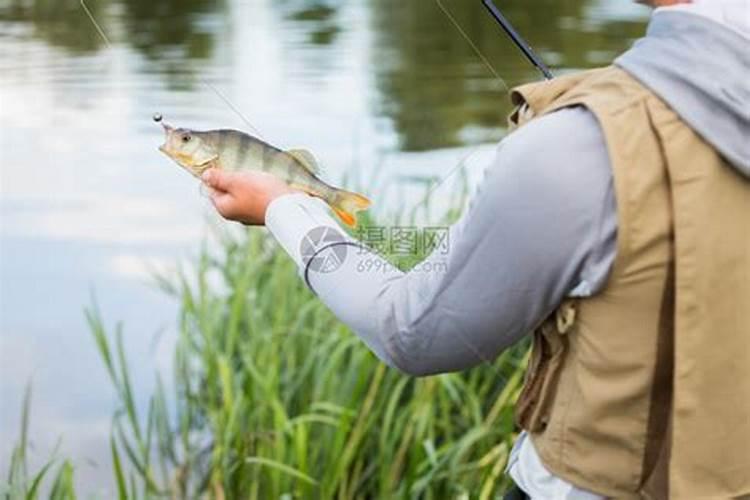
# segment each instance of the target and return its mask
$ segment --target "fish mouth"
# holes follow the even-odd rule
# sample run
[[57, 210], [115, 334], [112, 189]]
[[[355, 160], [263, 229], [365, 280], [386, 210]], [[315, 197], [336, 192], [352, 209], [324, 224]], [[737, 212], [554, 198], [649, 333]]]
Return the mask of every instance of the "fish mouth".
[[167, 148], [171, 135], [175, 128], [165, 122], [161, 122], [164, 131], [165, 137], [165, 143], [158, 147], [159, 151], [171, 157], [172, 156], [169, 152]]
[[175, 160], [179, 162], [181, 158], [178, 158], [179, 154], [174, 153], [170, 151], [166, 143], [159, 146], [158, 145], [158, 150], [165, 155], [171, 159]]
[[192, 166], [192, 158], [188, 155], [183, 154], [178, 151], [171, 150], [166, 142], [165, 144], [158, 146], [158, 150], [168, 157], [176, 162], [182, 166], [187, 167]]

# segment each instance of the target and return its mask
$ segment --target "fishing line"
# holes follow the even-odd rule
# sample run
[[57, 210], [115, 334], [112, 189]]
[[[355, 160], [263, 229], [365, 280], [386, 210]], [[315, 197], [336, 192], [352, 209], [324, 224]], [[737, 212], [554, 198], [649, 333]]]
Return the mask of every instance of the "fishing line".
[[[496, 6], [492, 0], [482, 0], [483, 5], [487, 8], [490, 13], [516, 45], [536, 68], [543, 74], [546, 79], [551, 80], [553, 76], [549, 69], [531, 47], [515, 29]], [[502, 78], [455, 18], [447, 8], [443, 5], [441, 0], [436, 0], [437, 5], [451, 22], [498, 81], [503, 85], [505, 92], [509, 92], [509, 87], [506, 81]], [[423, 203], [427, 198], [431, 194], [456, 172], [466, 165], [466, 160], [470, 157], [478, 150], [480, 146], [478, 147], [461, 160], [457, 166], [450, 170], [446, 176], [428, 190], [426, 194], [419, 203]]]
[[[195, 73], [200, 82], [214, 92], [245, 124], [254, 131], [259, 138], [264, 139], [262, 134], [242, 113], [228, 98], [213, 85], [206, 80], [199, 72]], [[82, 9], [94, 26], [96, 30], [105, 43], [108, 49], [112, 49], [113, 46], [106, 34], [88, 7], [84, 0], [79, 0]], [[158, 112], [154, 117], [154, 121], [161, 121], [161, 116]], [[155, 120], [158, 114], [160, 120]]]
[[505, 91], [509, 92], [509, 87], [505, 81], [498, 73], [479, 49], [448, 9], [443, 5], [441, 0], [436, 0], [437, 4], [446, 16], [472, 48], [477, 55], [498, 81], [502, 84]]
[[[435, 0], [440, 9], [466, 41], [499, 83], [501, 83], [504, 92], [509, 92], [509, 87], [507, 83], [498, 73], [489, 61], [484, 55], [448, 9], [443, 4], [441, 0]], [[467, 165], [467, 160], [477, 152], [482, 147], [479, 145], [461, 159], [457, 165], [453, 167], [450, 171], [435, 184], [429, 188], [425, 194], [414, 207], [424, 203], [431, 195], [459, 170]]]
[[89, 9], [84, 0], [80, 0], [80, 4], [82, 8], [95, 27], [95, 28], [101, 37], [104, 41], [108, 49], [112, 49], [112, 45], [103, 30], [98, 23]]

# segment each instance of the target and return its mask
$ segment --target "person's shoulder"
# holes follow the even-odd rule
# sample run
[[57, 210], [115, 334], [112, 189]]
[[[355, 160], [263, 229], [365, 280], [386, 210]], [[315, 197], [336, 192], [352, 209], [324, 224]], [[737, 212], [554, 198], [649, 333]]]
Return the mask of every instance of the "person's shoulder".
[[[512, 171], [515, 178], [538, 182], [552, 181], [562, 187], [566, 184], [572, 187], [599, 184], [608, 181], [611, 174], [605, 138], [595, 115], [581, 105], [562, 109], [535, 118], [512, 132], [499, 143], [497, 154], [497, 166], [507, 172]], [[561, 183], [564, 179], [572, 182]]]
[[511, 150], [528, 154], [561, 151], [569, 151], [579, 153], [587, 153], [589, 147], [598, 145], [604, 142], [604, 137], [600, 126], [594, 114], [582, 106], [573, 106], [560, 109], [537, 117], [510, 133], [501, 141], [499, 148], [503, 150]]

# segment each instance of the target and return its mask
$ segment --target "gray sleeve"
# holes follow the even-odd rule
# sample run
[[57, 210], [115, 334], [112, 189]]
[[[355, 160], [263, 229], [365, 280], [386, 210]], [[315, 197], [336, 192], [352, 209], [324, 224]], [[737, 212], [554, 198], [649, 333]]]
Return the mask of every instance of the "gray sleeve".
[[544, 319], [568, 295], [590, 295], [602, 287], [615, 256], [616, 216], [611, 172], [604, 139], [594, 116], [582, 108], [569, 108], [535, 120], [502, 140], [479, 191], [461, 220], [449, 229], [447, 252], [438, 249], [408, 274], [396, 270], [377, 254], [352, 248], [334, 271], [318, 272], [306, 264], [303, 271], [311, 288], [343, 322], [349, 325], [383, 361], [415, 376], [459, 370], [494, 359], [501, 351], [517, 341]]

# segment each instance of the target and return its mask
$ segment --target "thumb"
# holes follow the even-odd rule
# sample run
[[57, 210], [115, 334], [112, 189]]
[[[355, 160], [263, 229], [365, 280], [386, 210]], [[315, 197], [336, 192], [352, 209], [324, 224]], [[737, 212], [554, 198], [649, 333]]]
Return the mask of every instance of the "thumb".
[[225, 192], [231, 189], [233, 182], [233, 175], [229, 173], [216, 168], [210, 168], [203, 173], [201, 177], [204, 183], [205, 183], [212, 188]]
[[231, 194], [226, 193], [219, 191], [217, 191], [212, 194], [210, 198], [212, 203], [216, 209], [222, 217], [228, 218], [232, 216], [234, 200]]

